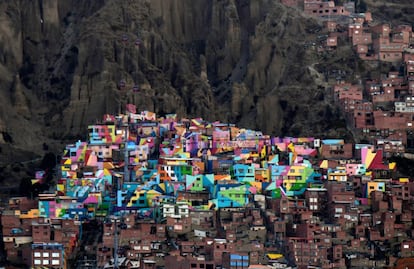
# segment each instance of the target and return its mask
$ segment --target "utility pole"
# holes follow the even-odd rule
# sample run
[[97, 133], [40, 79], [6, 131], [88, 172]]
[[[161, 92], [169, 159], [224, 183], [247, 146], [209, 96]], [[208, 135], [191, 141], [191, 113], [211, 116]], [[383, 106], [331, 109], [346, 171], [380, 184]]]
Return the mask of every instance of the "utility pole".
[[115, 228], [114, 237], [114, 254], [113, 252], [114, 260], [114, 269], [118, 269], [119, 268], [118, 265], [118, 225], [119, 217], [117, 216], [112, 216], [111, 219], [112, 223], [114, 223], [114, 230]]
[[[129, 167], [128, 169], [129, 164], [129, 160], [128, 145], [128, 135], [129, 127], [129, 123], [128, 121], [125, 127], [124, 142], [124, 182], [129, 182]], [[128, 120], [129, 122], [129, 118], [128, 116]]]
[[118, 240], [117, 221], [115, 221], [115, 228], [114, 245], [114, 269], [118, 269]]

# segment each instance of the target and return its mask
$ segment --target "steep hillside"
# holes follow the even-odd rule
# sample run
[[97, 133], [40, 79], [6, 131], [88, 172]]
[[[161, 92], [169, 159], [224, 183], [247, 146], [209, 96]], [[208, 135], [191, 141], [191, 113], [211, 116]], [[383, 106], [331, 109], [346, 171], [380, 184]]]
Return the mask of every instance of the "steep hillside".
[[[0, 80], [2, 105], [0, 111], [1, 142], [15, 149], [38, 153], [42, 151], [45, 142], [53, 150], [59, 149], [67, 140], [85, 136], [85, 126], [100, 118], [103, 113], [115, 113], [127, 102], [135, 103], [138, 108], [162, 113], [177, 113], [181, 116], [197, 116], [235, 122], [249, 128], [259, 128], [268, 133], [276, 134], [289, 133], [302, 134], [320, 132], [326, 127], [310, 123], [306, 129], [291, 123], [304, 120], [319, 121], [315, 115], [322, 113], [310, 107], [302, 108], [298, 104], [311, 104], [318, 93], [318, 82], [310, 67], [314, 59], [313, 52], [307, 52], [303, 47], [308, 30], [317, 27], [316, 21], [303, 17], [296, 11], [269, 0], [253, 1], [193, 1], [189, 0], [87, 1], [80, 3], [72, 1], [40, 0], [36, 1], [5, 1], [1, 3], [0, 52]], [[135, 84], [140, 88], [138, 94], [131, 91]], [[124, 80], [125, 87], [120, 89], [119, 82]], [[21, 159], [16, 150], [15, 155]]]
[[[50, 151], [59, 152], [67, 142], [86, 138], [86, 126], [101, 118], [103, 113], [117, 113], [127, 102], [136, 104], [138, 109], [154, 111], [159, 114], [176, 113], [180, 116], [193, 116], [234, 122], [243, 127], [258, 129], [273, 135], [310, 135], [331, 136], [347, 134], [338, 112], [332, 104], [323, 75], [318, 71], [326, 59], [318, 56], [316, 50], [304, 45], [315, 40], [321, 25], [311, 18], [304, 17], [298, 10], [286, 7], [273, 0], [134, 0], [107, 0], [85, 1], [52, 0], [24, 1], [5, 0], [0, 3], [0, 104], [0, 161], [2, 165], [35, 159]], [[334, 62], [347, 64], [352, 55], [342, 54]], [[140, 88], [138, 92], [131, 91], [133, 87]]]

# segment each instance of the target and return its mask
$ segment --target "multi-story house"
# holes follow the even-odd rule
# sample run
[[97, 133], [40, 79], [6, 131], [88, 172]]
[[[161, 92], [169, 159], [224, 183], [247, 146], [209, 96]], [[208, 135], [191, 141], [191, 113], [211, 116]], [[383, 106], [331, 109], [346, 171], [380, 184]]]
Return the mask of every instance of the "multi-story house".
[[327, 189], [319, 187], [317, 187], [312, 188], [307, 188], [305, 192], [305, 196], [306, 202], [309, 208], [309, 210], [315, 213], [323, 212], [325, 210], [326, 206], [327, 193]]
[[217, 208], [228, 207], [242, 207], [248, 203], [249, 195], [249, 190], [248, 186], [237, 183], [231, 184], [217, 184], [213, 197], [215, 198], [211, 200], [213, 204], [214, 203]]
[[[32, 227], [33, 243], [37, 245], [37, 249], [41, 248], [42, 245], [45, 245], [45, 249], [48, 249], [49, 244], [54, 246], [58, 245], [57, 249], [63, 249], [62, 255], [59, 256], [66, 265], [67, 258], [76, 250], [74, 249], [78, 246], [78, 242], [80, 235], [80, 222], [72, 219], [52, 219], [38, 218], [37, 221], [32, 221]], [[53, 265], [53, 261], [51, 261], [50, 265]], [[60, 264], [63, 269], [63, 265], [61, 262]], [[55, 263], [58, 261], [54, 261]]]
[[327, 181], [325, 185], [328, 194], [327, 205], [328, 212], [332, 219], [343, 217], [350, 209], [354, 205], [355, 201], [355, 195], [354, 191], [350, 187], [347, 182]]
[[94, 145], [108, 145], [114, 143], [120, 144], [123, 140], [124, 136], [124, 134], [121, 130], [117, 130], [117, 129], [114, 123], [109, 123], [111, 124], [104, 124], [92, 125], [88, 126], [88, 143]]
[[406, 113], [414, 113], [414, 97], [410, 96], [406, 96], [404, 101], [395, 102], [394, 105], [395, 105], [395, 109], [393, 109], [397, 112]]
[[357, 34], [356, 34], [354, 30], [354, 34], [352, 36], [352, 45], [355, 46], [363, 45], [367, 46], [372, 45], [372, 33], [359, 30]]
[[350, 108], [351, 110], [353, 107], [353, 111], [350, 112], [350, 116], [348, 116], [350, 122], [352, 126], [358, 129], [369, 129], [374, 127], [373, 108], [373, 104], [370, 102], [358, 102], [360, 103], [355, 102]]
[[32, 261], [31, 268], [52, 268], [61, 269], [68, 268], [64, 257], [65, 255], [64, 248], [63, 244], [57, 243], [32, 243]]
[[341, 100], [348, 99], [352, 100], [361, 101], [363, 100], [362, 88], [360, 86], [347, 83], [342, 83], [340, 84], [336, 84], [334, 87], [334, 91], [336, 100]]
[[168, 217], [180, 219], [189, 217], [190, 213], [189, 209], [189, 205], [185, 202], [181, 202], [179, 201], [174, 204], [163, 204], [162, 207], [162, 214], [163, 218], [167, 218]]
[[401, 156], [405, 152], [405, 148], [402, 141], [401, 140], [381, 139], [376, 139], [375, 144], [378, 149], [381, 149], [386, 157], [397, 156]]
[[252, 165], [238, 164], [234, 164], [230, 170], [231, 175], [236, 181], [241, 183], [246, 182], [254, 182], [255, 180], [255, 167]]
[[20, 218], [18, 212], [8, 210], [3, 212], [1, 216], [2, 220], [2, 230], [4, 246], [8, 261], [13, 263], [22, 264], [30, 267], [32, 262], [31, 257], [31, 245], [33, 241], [32, 238], [32, 229], [31, 225], [32, 219], [30, 218]]
[[191, 217], [173, 218], [175, 217], [167, 217], [166, 220], [166, 228], [169, 235], [174, 237], [188, 233], [193, 230], [192, 229], [192, 222]]
[[328, 171], [327, 177], [328, 181], [334, 181], [343, 182], [347, 182], [348, 180], [347, 172], [345, 167], [336, 167], [338, 168]]
[[311, 0], [304, 0], [304, 13], [310, 15], [316, 16], [319, 17], [338, 16], [342, 15], [346, 16], [350, 15], [351, 11], [350, 12], [348, 5], [346, 9], [344, 6], [336, 6], [334, 1]]
[[405, 117], [401, 116], [397, 114], [383, 111], [374, 111], [373, 113], [375, 129], [380, 130], [386, 129], [393, 130], [398, 130], [405, 129], [406, 123], [407, 125]]
[[396, 27], [392, 30], [389, 24], [380, 24], [369, 28], [373, 34], [374, 33], [375, 37], [373, 41], [373, 46], [379, 57], [378, 58], [380, 61], [395, 62], [401, 61], [402, 59], [404, 49], [408, 47], [410, 37], [411, 33], [410, 27], [402, 26]]
[[322, 141], [322, 145], [320, 149], [320, 153], [323, 158], [332, 159], [351, 159], [353, 156], [353, 145], [349, 143], [345, 143], [343, 140], [339, 139], [339, 140], [330, 139], [328, 140], [324, 140]]

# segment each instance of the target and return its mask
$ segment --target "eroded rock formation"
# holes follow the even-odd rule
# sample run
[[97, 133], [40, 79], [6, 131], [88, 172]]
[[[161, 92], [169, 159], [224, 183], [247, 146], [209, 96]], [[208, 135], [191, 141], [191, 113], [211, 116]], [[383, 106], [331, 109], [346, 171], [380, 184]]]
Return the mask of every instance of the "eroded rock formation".
[[[140, 110], [149, 110], [159, 113], [176, 113], [180, 116], [193, 116], [234, 122], [242, 126], [261, 130], [274, 135], [304, 135], [321, 133], [328, 125], [320, 117], [327, 100], [320, 98], [325, 86], [309, 68], [314, 61], [314, 52], [310, 52], [303, 47], [305, 40], [310, 38], [308, 29], [319, 27], [314, 20], [302, 16], [299, 11], [281, 5], [278, 1], [266, 0], [253, 1], [247, 0], [118, 0], [80, 1], [57, 0], [17, 1], [7, 0], [0, 4], [0, 44], [0, 81], [2, 106], [0, 106], [0, 131], [4, 134], [0, 142], [12, 144], [12, 148], [40, 152], [45, 142], [55, 150], [61, 150], [65, 142], [86, 136], [86, 125], [94, 122], [105, 113], [117, 113], [126, 102], [135, 103]], [[138, 93], [130, 91], [135, 85], [139, 87]], [[121, 80], [125, 87], [118, 87]]]

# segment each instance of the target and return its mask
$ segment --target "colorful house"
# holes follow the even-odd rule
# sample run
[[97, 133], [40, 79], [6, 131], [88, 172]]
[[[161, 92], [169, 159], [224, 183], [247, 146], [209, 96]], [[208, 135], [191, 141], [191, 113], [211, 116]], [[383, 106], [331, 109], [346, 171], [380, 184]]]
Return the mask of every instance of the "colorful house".
[[385, 182], [381, 182], [371, 181], [366, 183], [366, 198], [370, 198], [371, 196], [371, 192], [376, 191], [386, 192], [385, 191]]
[[134, 207], [145, 208], [149, 206], [149, 204], [146, 190], [140, 190], [139, 188], [135, 190], [127, 203], [127, 207]]
[[[66, 148], [65, 154], [63, 158], [64, 159], [70, 158], [72, 164], [75, 163], [83, 163], [85, 159], [85, 154], [88, 147], [88, 144], [85, 142], [78, 141], [74, 144], [70, 145], [69, 144]], [[70, 170], [74, 170], [73, 168]]]
[[186, 175], [192, 175], [193, 173], [193, 168], [191, 165], [183, 164], [178, 164], [176, 165], [160, 165], [158, 171], [158, 172], [160, 176], [160, 182], [168, 181], [172, 181], [183, 182]]
[[314, 171], [314, 169], [306, 166], [291, 166], [286, 176], [283, 177], [283, 182], [282, 186], [287, 196], [293, 196], [303, 194], [306, 189], [307, 185], [313, 181], [320, 176], [319, 174]]
[[366, 168], [364, 164], [346, 164], [346, 173], [348, 176], [359, 175], [364, 175], [366, 172]]
[[260, 182], [270, 182], [270, 170], [267, 168], [255, 168], [255, 181]]
[[204, 191], [205, 189], [203, 182], [203, 175], [197, 175], [195, 176], [189, 175], [187, 176], [186, 177], [186, 190], [189, 191], [195, 192]]
[[234, 179], [238, 182], [242, 183], [243, 182], [251, 182], [255, 181], [255, 167], [252, 165], [238, 164], [236, 164], [232, 166], [230, 170], [230, 173], [233, 179]]
[[237, 184], [216, 184], [215, 199], [211, 200], [216, 206], [217, 208], [230, 207], [241, 207], [245, 206], [248, 202], [248, 197], [250, 193], [249, 191], [249, 187], [245, 185]]
[[345, 182], [347, 181], [347, 175], [346, 168], [344, 167], [338, 167], [335, 169], [329, 169], [327, 175], [328, 180], [334, 181], [338, 181]]

